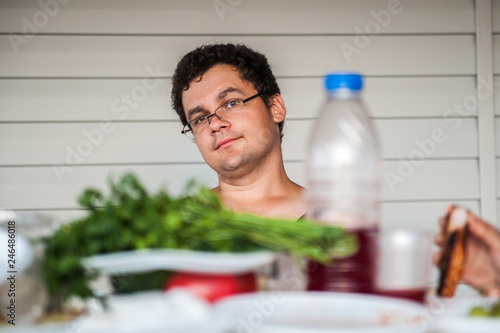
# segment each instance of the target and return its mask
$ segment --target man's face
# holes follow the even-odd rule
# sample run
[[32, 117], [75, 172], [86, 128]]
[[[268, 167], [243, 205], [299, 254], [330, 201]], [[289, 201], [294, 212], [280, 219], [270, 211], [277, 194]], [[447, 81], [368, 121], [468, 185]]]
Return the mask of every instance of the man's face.
[[[284, 116], [283, 112], [275, 112], [273, 105], [269, 111], [261, 97], [257, 97], [246, 103], [241, 110], [226, 116], [219, 120], [216, 116], [210, 118], [210, 123], [204, 132], [195, 134], [195, 142], [207, 164], [217, 172], [235, 177], [243, 176], [268, 158], [271, 152], [281, 149], [279, 130], [277, 123], [283, 120]], [[190, 83], [189, 89], [183, 92], [182, 98], [184, 111], [188, 121], [200, 116], [212, 114], [220, 106], [231, 99], [245, 99], [258, 93], [252, 83], [242, 80], [238, 72], [234, 67], [227, 65], [216, 65], [202, 75], [202, 79], [197, 78]]]

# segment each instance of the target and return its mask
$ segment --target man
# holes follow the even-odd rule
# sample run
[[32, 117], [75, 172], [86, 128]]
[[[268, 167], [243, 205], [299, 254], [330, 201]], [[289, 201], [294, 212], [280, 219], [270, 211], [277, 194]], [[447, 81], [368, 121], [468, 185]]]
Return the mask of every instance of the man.
[[278, 85], [265, 56], [243, 45], [223, 44], [214, 44], [202, 46], [186, 54], [178, 64], [173, 77], [172, 97], [173, 105], [184, 127], [183, 133], [193, 138], [206, 163], [217, 172], [219, 184], [213, 191], [217, 193], [225, 206], [236, 211], [264, 215], [296, 219], [305, 214], [306, 209], [303, 197], [303, 188], [289, 179], [284, 168], [281, 146], [282, 133], [286, 110]]

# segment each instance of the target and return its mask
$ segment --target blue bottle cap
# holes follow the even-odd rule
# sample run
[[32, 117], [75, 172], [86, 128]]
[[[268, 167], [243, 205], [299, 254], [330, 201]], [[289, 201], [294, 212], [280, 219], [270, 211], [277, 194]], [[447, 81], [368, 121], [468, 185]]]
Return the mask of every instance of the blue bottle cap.
[[324, 80], [325, 87], [327, 91], [332, 91], [338, 89], [345, 88], [353, 90], [361, 90], [363, 87], [363, 76], [356, 72], [342, 71], [337, 72], [333, 72], [325, 75]]

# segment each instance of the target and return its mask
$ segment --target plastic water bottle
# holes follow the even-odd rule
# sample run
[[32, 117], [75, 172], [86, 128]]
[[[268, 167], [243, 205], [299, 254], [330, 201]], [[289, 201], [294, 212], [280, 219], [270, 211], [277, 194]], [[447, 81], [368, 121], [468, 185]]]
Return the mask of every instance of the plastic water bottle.
[[307, 166], [307, 185], [306, 198], [308, 205], [308, 217], [319, 222], [343, 226], [358, 236], [359, 250], [355, 255], [345, 258], [334, 258], [331, 267], [312, 262], [308, 263], [308, 290], [321, 290], [370, 293], [374, 292], [376, 244], [376, 239], [380, 218], [381, 180], [381, 164], [379, 142], [377, 132], [361, 96], [363, 81], [361, 74], [350, 72], [335, 72], [324, 76], [327, 98], [313, 127], [308, 149]]

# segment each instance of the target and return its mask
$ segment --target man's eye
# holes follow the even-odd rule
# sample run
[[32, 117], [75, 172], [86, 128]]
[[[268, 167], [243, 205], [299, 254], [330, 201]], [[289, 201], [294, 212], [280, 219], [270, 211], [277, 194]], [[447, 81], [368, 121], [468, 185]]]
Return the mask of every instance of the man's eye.
[[238, 99], [236, 100], [232, 100], [227, 102], [225, 105], [226, 108], [233, 108], [239, 106], [241, 104], [242, 100]]
[[203, 115], [203, 116], [198, 117], [193, 121], [193, 125], [196, 126], [202, 124], [205, 120], [206, 122], [207, 116]]

